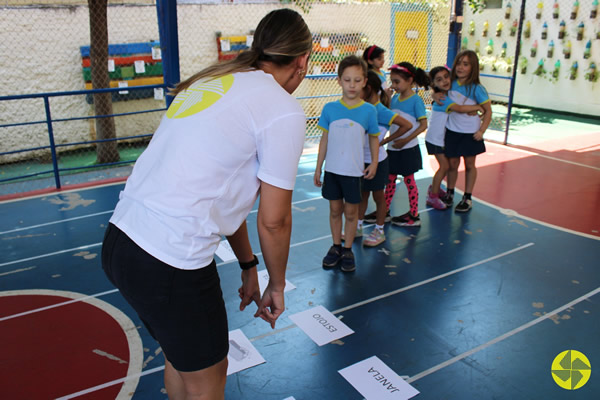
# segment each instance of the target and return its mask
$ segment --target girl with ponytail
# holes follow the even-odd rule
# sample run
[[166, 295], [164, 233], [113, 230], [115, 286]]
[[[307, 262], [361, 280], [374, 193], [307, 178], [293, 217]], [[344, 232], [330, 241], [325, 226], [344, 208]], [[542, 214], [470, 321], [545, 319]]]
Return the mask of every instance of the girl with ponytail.
[[[107, 276], [137, 313], [152, 337], [159, 343], [165, 356], [165, 387], [169, 398], [224, 398], [229, 342], [226, 310], [214, 257], [222, 236], [227, 238], [241, 266], [240, 310], [254, 302], [258, 308], [254, 316], [267, 321], [272, 327], [285, 308], [283, 293], [291, 230], [291, 200], [299, 159], [303, 149], [306, 119], [302, 108], [291, 94], [304, 79], [313, 38], [301, 15], [287, 8], [269, 12], [258, 24], [251, 49], [231, 61], [210, 66], [177, 85], [171, 93], [176, 96], [147, 148], [137, 161], [117, 204], [103, 242], [102, 265]], [[269, 282], [261, 298], [256, 266], [259, 262], [251, 247], [245, 221], [260, 192], [257, 222], [263, 261], [269, 273]]]
[[[384, 226], [387, 209], [384, 194], [384, 189], [388, 181], [389, 172], [387, 154], [384, 147], [380, 145], [379, 149], [377, 173], [373, 179], [363, 181], [361, 202], [359, 206], [359, 215], [357, 231], [362, 233], [363, 221], [377, 224], [371, 232], [363, 241], [363, 246], [377, 246], [385, 241]], [[396, 136], [400, 136], [411, 128], [412, 124], [389, 109], [390, 99], [387, 93], [383, 88], [377, 73], [371, 70], [367, 74], [367, 83], [362, 92], [363, 100], [374, 105], [376, 109], [379, 129], [379, 143], [383, 141], [392, 123], [397, 126]], [[366, 220], [365, 215], [371, 191], [377, 208], [372, 219]], [[364, 146], [365, 168], [371, 163], [371, 155], [368, 146]]]
[[403, 62], [390, 67], [392, 86], [396, 94], [392, 97], [390, 109], [412, 123], [412, 128], [406, 133], [399, 135], [394, 130], [390, 130], [391, 136], [384, 139], [384, 143], [392, 142], [387, 148], [389, 159], [389, 182], [385, 190], [386, 204], [388, 211], [395, 192], [397, 175], [402, 175], [408, 191], [410, 210], [405, 214], [391, 218], [393, 224], [401, 226], [420, 226], [421, 222], [418, 213], [418, 189], [413, 175], [422, 168], [422, 158], [418, 143], [417, 136], [427, 129], [427, 118], [424, 104], [420, 96], [414, 90], [418, 87], [428, 88], [430, 82], [427, 73], [407, 62]]

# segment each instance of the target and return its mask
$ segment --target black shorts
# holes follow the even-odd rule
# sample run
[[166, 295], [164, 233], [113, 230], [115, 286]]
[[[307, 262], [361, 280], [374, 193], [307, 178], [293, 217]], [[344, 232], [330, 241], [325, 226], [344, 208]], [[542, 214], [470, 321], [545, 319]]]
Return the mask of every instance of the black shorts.
[[445, 149], [444, 147], [433, 144], [427, 141], [425, 143], [428, 154], [428, 155], [445, 154]]
[[[362, 192], [371, 192], [376, 191], [383, 190], [388, 183], [389, 170], [388, 157], [378, 163], [378, 165], [375, 177], [372, 179], [363, 179], [362, 186]], [[365, 170], [369, 165], [370, 164], [365, 164]]]
[[477, 141], [473, 138], [474, 134], [461, 133], [446, 129], [445, 142], [445, 155], [449, 158], [455, 158], [463, 156], [475, 156], [486, 151], [484, 140]]
[[392, 151], [388, 150], [389, 168], [389, 174], [407, 176], [413, 174], [422, 169], [422, 159], [419, 146], [418, 145], [408, 149], [397, 151]]
[[102, 249], [102, 266], [109, 280], [118, 288], [125, 299], [135, 310], [153, 338], [159, 343], [166, 357], [178, 371], [188, 372], [200, 370], [211, 366], [221, 361], [227, 356], [229, 347], [227, 317], [215, 261], [203, 268], [192, 270], [186, 270], [175, 268], [155, 258], [142, 249], [115, 225], [109, 224], [105, 236]]
[[323, 197], [328, 200], [343, 200], [348, 203], [354, 204], [358, 204], [361, 202], [362, 182], [362, 177], [352, 177], [333, 173], [325, 171], [323, 180], [322, 193]]

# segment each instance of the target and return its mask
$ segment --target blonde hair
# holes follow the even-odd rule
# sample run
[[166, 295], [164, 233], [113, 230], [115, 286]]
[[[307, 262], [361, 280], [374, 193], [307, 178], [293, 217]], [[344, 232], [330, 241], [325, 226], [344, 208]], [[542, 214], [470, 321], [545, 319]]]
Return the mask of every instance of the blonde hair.
[[255, 31], [252, 45], [250, 49], [241, 53], [234, 59], [221, 63], [211, 65], [178, 84], [169, 92], [174, 96], [188, 88], [199, 80], [209, 77], [216, 78], [238, 72], [248, 71], [260, 69], [262, 62], [270, 62], [278, 66], [288, 65], [298, 57], [310, 52], [312, 48], [312, 36], [305, 22], [299, 13], [290, 9], [280, 9], [269, 12], [259, 23]]

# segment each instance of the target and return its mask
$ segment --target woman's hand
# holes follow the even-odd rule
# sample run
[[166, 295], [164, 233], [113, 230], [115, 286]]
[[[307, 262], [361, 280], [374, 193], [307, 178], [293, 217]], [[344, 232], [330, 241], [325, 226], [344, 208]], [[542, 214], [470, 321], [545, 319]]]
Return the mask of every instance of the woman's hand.
[[241, 298], [240, 307], [240, 311], [243, 311], [247, 306], [253, 302], [260, 308], [260, 291], [258, 282], [257, 267], [252, 268], [247, 270], [242, 270], [241, 277], [242, 282], [242, 286], [238, 289], [240, 300]]
[[275, 323], [278, 318], [283, 312], [285, 308], [284, 293], [283, 288], [277, 289], [272, 288], [270, 282], [263, 294], [260, 307], [255, 314], [254, 317], [259, 317], [269, 323], [274, 330], [275, 326]]

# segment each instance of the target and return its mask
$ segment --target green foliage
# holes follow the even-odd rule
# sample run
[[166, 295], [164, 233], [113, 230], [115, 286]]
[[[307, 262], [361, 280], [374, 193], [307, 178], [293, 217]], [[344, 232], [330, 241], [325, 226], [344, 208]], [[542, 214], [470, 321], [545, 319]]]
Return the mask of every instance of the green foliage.
[[467, 2], [473, 13], [473, 14], [480, 13], [486, 8], [486, 1], [484, 0], [468, 0], [468, 2]]

